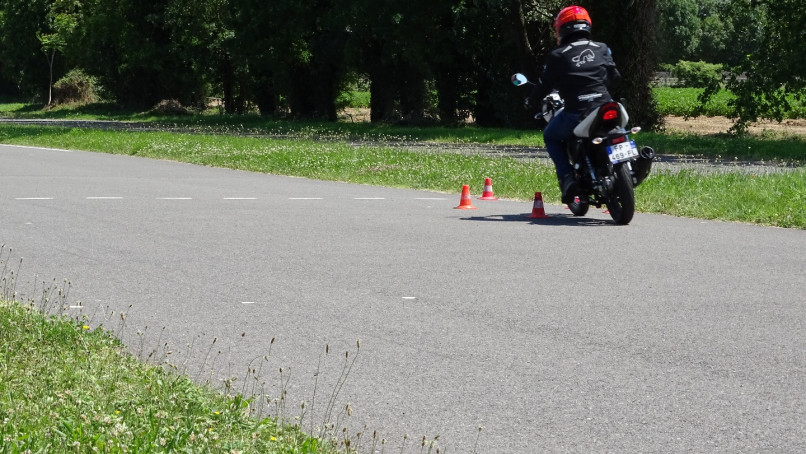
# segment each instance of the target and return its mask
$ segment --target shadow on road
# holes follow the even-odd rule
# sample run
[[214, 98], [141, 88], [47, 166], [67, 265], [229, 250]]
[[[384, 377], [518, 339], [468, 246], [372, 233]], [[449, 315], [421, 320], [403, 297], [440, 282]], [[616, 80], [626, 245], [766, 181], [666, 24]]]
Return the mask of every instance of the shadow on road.
[[545, 218], [530, 218], [531, 213], [526, 213], [522, 214], [507, 214], [461, 218], [462, 220], [471, 221], [510, 222], [518, 222], [550, 226], [570, 226], [585, 227], [608, 226], [615, 226], [615, 223], [611, 220], [587, 218], [585, 217], [577, 217], [570, 214], [552, 214]]

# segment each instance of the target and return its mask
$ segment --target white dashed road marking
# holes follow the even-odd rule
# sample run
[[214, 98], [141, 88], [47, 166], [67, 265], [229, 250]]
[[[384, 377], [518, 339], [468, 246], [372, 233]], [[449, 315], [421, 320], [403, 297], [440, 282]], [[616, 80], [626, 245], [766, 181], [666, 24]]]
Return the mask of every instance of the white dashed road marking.
[[[84, 200], [123, 200], [132, 198], [117, 196], [85, 196]], [[194, 197], [156, 197], [155, 200], [174, 201], [181, 201], [194, 200]], [[54, 200], [54, 197], [18, 197], [13, 200], [21, 201]], [[235, 201], [253, 201], [260, 199], [257, 197], [222, 197], [222, 200]], [[289, 197], [288, 200], [301, 201], [320, 200], [324, 200], [324, 197]], [[443, 201], [448, 199], [441, 197], [420, 197], [413, 200], [432, 201]], [[353, 197], [352, 200], [376, 200], [381, 201], [388, 199], [385, 197]]]

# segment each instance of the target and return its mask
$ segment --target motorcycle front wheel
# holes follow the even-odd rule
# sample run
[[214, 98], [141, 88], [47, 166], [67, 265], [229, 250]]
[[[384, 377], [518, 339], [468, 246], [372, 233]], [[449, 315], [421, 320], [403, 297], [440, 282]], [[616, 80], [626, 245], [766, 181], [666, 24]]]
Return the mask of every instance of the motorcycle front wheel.
[[623, 164], [619, 164], [614, 170], [614, 184], [613, 191], [608, 202], [606, 204], [612, 218], [617, 225], [626, 225], [633, 219], [635, 208], [634, 190], [629, 168]]

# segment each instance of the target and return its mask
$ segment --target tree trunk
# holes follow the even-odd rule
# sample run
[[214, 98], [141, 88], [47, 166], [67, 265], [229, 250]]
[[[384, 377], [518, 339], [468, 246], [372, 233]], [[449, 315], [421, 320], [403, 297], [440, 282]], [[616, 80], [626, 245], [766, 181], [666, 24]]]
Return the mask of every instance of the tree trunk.
[[53, 67], [55, 56], [55, 50], [53, 50], [50, 55], [48, 59], [49, 67], [49, 78], [48, 97], [48, 101], [47, 106], [51, 106], [53, 101], [52, 97], [53, 85]]
[[278, 108], [278, 95], [272, 87], [270, 81], [269, 83], [270, 78], [266, 78], [266, 81], [258, 80], [253, 87], [253, 91], [255, 95], [255, 101], [258, 107], [261, 116], [270, 116], [276, 113]]
[[511, 0], [510, 5], [510, 24], [517, 51], [517, 62], [521, 68], [527, 68], [531, 71], [535, 64], [535, 56], [528, 35], [526, 27], [526, 22], [523, 11], [522, 0]]
[[[662, 122], [651, 88], [657, 61], [655, 42], [657, 0], [633, 0], [625, 7], [622, 1], [612, 0], [586, 1], [585, 7], [589, 8], [593, 23], [593, 39], [607, 43], [613, 51], [613, 57], [622, 75], [622, 82], [613, 94], [616, 99], [624, 98], [631, 118], [631, 123], [649, 129], [660, 126]], [[613, 11], [620, 11], [620, 14], [612, 14]]]
[[477, 87], [476, 100], [473, 112], [476, 124], [483, 127], [497, 126], [496, 110], [492, 101], [491, 97], [494, 93], [492, 81], [484, 74], [477, 75]]
[[382, 67], [376, 67], [370, 74], [370, 119], [372, 123], [383, 122], [389, 121], [392, 117], [394, 104], [394, 86], [388, 73]]
[[457, 82], [453, 73], [449, 70], [445, 70], [438, 74], [436, 78], [436, 86], [438, 101], [438, 107], [441, 123], [451, 125], [457, 124], [459, 119], [458, 116], [458, 93]]
[[401, 104], [401, 113], [405, 122], [416, 125], [422, 124], [424, 120], [426, 101], [426, 86], [424, 78], [420, 71], [410, 65], [404, 64], [405, 69], [402, 72], [403, 79], [400, 85], [400, 92], [399, 96]]
[[289, 94], [289, 102], [292, 116], [299, 118], [308, 118], [314, 116], [316, 112], [313, 91], [314, 91], [313, 84], [320, 83], [317, 81], [311, 81], [312, 77], [310, 64], [299, 62], [292, 65], [290, 72], [290, 78], [291, 88]]
[[236, 110], [234, 91], [234, 78], [233, 69], [230, 60], [225, 60], [221, 65], [221, 78], [224, 97], [223, 101], [226, 114], [234, 114]]

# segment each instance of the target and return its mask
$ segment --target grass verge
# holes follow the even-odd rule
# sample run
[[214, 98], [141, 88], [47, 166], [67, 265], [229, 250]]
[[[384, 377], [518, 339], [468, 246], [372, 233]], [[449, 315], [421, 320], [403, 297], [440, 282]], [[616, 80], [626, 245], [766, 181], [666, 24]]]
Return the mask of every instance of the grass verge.
[[0, 453], [46, 452], [50, 453], [93, 452], [122, 453], [126, 452], [317, 453], [338, 452], [330, 444], [307, 436], [293, 426], [281, 424], [273, 418], [255, 418], [250, 409], [250, 401], [239, 395], [229, 396], [195, 384], [188, 377], [145, 364], [127, 353], [120, 341], [109, 332], [63, 317], [45, 315], [33, 307], [0, 299], [0, 443]]
[[[489, 157], [447, 153], [434, 143], [432, 150], [410, 151], [395, 147], [375, 145], [359, 146], [348, 143], [347, 139], [326, 141], [307, 138], [260, 138], [216, 134], [151, 132], [108, 131], [53, 127], [2, 125], [0, 129], [0, 142], [4, 143], [74, 149], [139, 156], [251, 171], [366, 184], [431, 190], [454, 193], [463, 185], [492, 178], [496, 185], [496, 196], [530, 201], [537, 189], [543, 192], [545, 201], [558, 203], [559, 195], [552, 166], [535, 161], [526, 162], [506, 157]], [[742, 173], [656, 172], [637, 189], [637, 207], [639, 211], [690, 217], [754, 223], [806, 229], [806, 168], [800, 167], [788, 171], [758, 175]], [[697, 138], [687, 141], [668, 137], [656, 148], [689, 146], [693, 149], [721, 145], [717, 139]], [[773, 144], [760, 139], [743, 139], [739, 146], [757, 146], [771, 152]], [[644, 135], [641, 144], [652, 144], [657, 135]], [[800, 148], [802, 143], [795, 141], [791, 153]], [[783, 159], [779, 148], [776, 157]]]
[[[144, 113], [117, 113], [95, 106], [59, 107], [47, 110], [16, 110], [7, 104], [0, 104], [0, 118], [26, 119], [95, 120], [124, 121], [170, 131], [212, 135], [243, 135], [350, 142], [426, 142], [436, 144], [484, 144], [535, 147], [544, 147], [541, 130], [533, 129], [482, 128], [473, 126], [448, 127], [444, 126], [422, 127], [350, 122], [283, 121], [252, 115], [233, 116], [209, 114], [185, 116], [155, 116]], [[708, 135], [642, 132], [637, 139], [654, 147], [658, 153], [722, 159], [755, 160], [806, 164], [806, 136], [767, 131], [761, 135], [734, 136], [726, 134]], [[13, 136], [13, 124], [1, 124]]]

